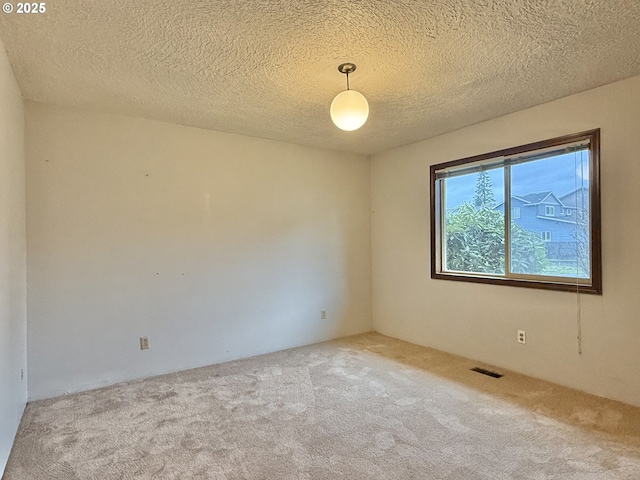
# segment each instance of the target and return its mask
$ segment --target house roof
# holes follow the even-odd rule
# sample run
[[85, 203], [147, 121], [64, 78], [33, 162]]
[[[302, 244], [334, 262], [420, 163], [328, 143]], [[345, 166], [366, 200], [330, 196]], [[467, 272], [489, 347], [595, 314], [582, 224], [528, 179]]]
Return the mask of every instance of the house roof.
[[547, 191], [545, 192], [531, 193], [517, 197], [528, 203], [533, 204], [539, 204], [550, 195], [552, 195], [552, 191]]
[[[523, 195], [512, 195], [512, 198], [518, 199], [527, 204], [526, 206], [533, 206], [545, 203], [550, 203], [564, 207], [575, 207], [575, 204], [564, 204], [563, 199], [570, 197], [581, 189], [578, 189], [566, 194], [562, 197], [559, 197], [551, 191], [530, 193]], [[550, 202], [544, 202], [551, 196], [558, 203]], [[496, 205], [494, 208], [500, 208], [504, 203], [504, 201]]]
[[522, 201], [531, 205], [535, 205], [543, 203], [550, 203], [547, 201], [552, 199], [550, 197], [556, 201], [551, 203], [556, 203], [560, 205], [563, 205], [562, 201], [551, 191], [547, 191], [543, 192], [531, 193], [525, 195], [513, 196], [515, 198], [522, 200]]
[[578, 197], [578, 193], [582, 191], [583, 193], [583, 199], [585, 204], [588, 204], [589, 200], [589, 191], [588, 187], [582, 186], [578, 188], [560, 197], [559, 197], [562, 202], [565, 206], [576, 207], [577, 205], [576, 198]]

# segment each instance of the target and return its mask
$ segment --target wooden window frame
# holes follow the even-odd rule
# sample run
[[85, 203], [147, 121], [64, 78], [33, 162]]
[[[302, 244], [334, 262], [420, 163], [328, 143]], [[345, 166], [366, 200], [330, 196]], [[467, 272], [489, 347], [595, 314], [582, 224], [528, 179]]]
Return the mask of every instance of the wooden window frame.
[[[602, 291], [601, 219], [600, 194], [600, 128], [559, 137], [451, 161], [430, 166], [430, 220], [431, 278], [435, 279], [532, 288], [576, 292], [601, 295]], [[443, 271], [441, 267], [442, 223], [440, 182], [436, 175], [446, 169], [472, 168], [474, 163], [479, 165], [491, 162], [497, 159], [518, 156], [532, 155], [534, 151], [569, 145], [581, 141], [589, 141], [589, 215], [590, 278], [586, 282], [582, 279], [567, 277], [540, 276], [542, 278], [513, 278], [505, 274], [505, 276], [462, 272], [453, 272]], [[511, 208], [509, 187], [505, 186], [506, 193], [505, 198], [505, 229], [510, 223]], [[508, 244], [507, 237], [504, 244]]]

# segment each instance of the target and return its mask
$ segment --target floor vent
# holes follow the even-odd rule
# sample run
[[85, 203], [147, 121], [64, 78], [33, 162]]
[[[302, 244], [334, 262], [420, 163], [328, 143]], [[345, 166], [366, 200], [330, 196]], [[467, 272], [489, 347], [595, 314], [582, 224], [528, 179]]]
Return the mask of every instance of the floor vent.
[[491, 371], [479, 367], [475, 367], [470, 370], [495, 378], [500, 378], [504, 375]]

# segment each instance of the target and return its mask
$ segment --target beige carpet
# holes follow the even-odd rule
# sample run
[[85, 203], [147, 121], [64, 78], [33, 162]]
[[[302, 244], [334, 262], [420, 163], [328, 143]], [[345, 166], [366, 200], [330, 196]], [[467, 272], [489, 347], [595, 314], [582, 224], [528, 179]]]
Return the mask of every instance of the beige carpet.
[[499, 479], [572, 480], [640, 479], [640, 410], [512, 373], [498, 380], [469, 370], [475, 362], [374, 334], [368, 334], [219, 365], [121, 384], [106, 388], [28, 404], [3, 480], [34, 479], [384, 479], [495, 480]]

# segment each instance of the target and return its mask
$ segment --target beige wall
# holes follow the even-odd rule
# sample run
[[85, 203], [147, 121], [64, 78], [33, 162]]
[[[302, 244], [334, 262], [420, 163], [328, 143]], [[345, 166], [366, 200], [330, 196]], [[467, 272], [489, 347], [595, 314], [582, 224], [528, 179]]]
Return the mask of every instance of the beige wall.
[[[113, 115], [94, 113], [28, 102], [26, 111], [29, 297], [29, 395], [35, 399], [141, 377], [224, 361], [371, 330], [370, 209], [369, 163], [366, 157]], [[140, 351], [138, 337], [149, 336], [150, 350]], [[320, 319], [320, 309], [326, 309], [327, 319]]]
[[[26, 265], [25, 220], [24, 114], [22, 97], [3, 47], [0, 41], [0, 478], [4, 469], [27, 398], [26, 378]], [[21, 369], [25, 376], [21, 380]]]
[[[27, 102], [27, 160], [29, 307], [29, 392], [33, 399], [270, 351], [370, 330], [372, 303], [375, 329], [385, 334], [459, 354], [640, 406], [638, 295], [635, 290], [636, 265], [640, 264], [640, 227], [632, 207], [640, 202], [640, 156], [634, 142], [640, 127], [640, 76], [624, 81], [374, 156], [370, 167], [365, 157], [124, 117]], [[595, 296], [433, 280], [429, 276], [428, 165], [597, 127], [602, 128], [603, 296]], [[583, 333], [583, 355], [578, 355], [575, 335], [579, 301]], [[151, 350], [139, 351], [138, 336], [149, 335]], [[527, 345], [516, 344], [516, 330], [527, 330]], [[373, 302], [371, 294], [370, 253], [373, 259]], [[327, 309], [327, 320], [319, 319], [322, 308]]]
[[[600, 395], [640, 406], [640, 295], [638, 291], [640, 261], [638, 207], [640, 203], [640, 149], [637, 142], [640, 129], [640, 76], [377, 155], [371, 159], [374, 329], [385, 334], [461, 355]], [[603, 246], [603, 296], [592, 296], [491, 285], [483, 285], [430, 279], [429, 216], [429, 165], [590, 129], [601, 127], [602, 242]], [[582, 320], [583, 354], [577, 354], [577, 329], [578, 301]], [[527, 330], [527, 345], [516, 343], [517, 329]]]

